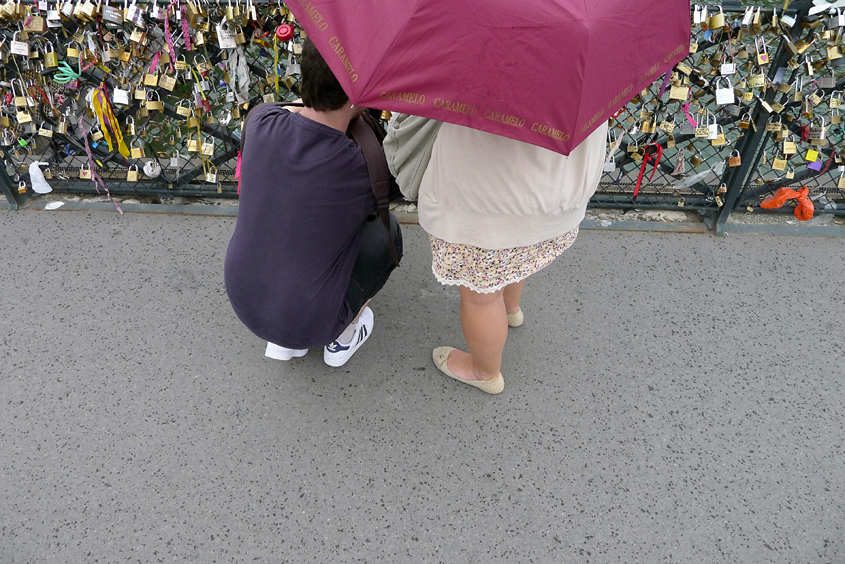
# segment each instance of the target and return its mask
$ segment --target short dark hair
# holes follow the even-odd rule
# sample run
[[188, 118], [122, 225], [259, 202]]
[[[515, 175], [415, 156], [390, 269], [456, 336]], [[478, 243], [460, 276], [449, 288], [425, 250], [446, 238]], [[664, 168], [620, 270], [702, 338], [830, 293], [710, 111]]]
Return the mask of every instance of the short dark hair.
[[303, 104], [307, 107], [324, 112], [338, 110], [348, 103], [349, 99], [335, 76], [309, 37], [305, 39], [301, 59], [301, 92]]

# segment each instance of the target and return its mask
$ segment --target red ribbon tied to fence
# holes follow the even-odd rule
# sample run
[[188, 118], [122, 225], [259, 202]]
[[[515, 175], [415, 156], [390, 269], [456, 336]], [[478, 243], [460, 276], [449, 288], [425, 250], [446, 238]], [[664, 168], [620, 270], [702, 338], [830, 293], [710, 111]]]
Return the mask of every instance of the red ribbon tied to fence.
[[636, 198], [639, 192], [645, 172], [649, 163], [653, 160], [653, 170], [648, 180], [652, 180], [663, 154], [663, 147], [657, 143], [651, 143], [644, 148], [643, 158], [638, 178], [632, 198]]
[[797, 204], [794, 210], [794, 214], [796, 218], [802, 221], [806, 221], [813, 218], [814, 210], [814, 203], [808, 198], [809, 190], [808, 186], [803, 186], [799, 193], [787, 187], [782, 187], [776, 191], [774, 195], [767, 198], [761, 202], [761, 208], [766, 209], [777, 209], [783, 207], [788, 200], [793, 199], [797, 199]]

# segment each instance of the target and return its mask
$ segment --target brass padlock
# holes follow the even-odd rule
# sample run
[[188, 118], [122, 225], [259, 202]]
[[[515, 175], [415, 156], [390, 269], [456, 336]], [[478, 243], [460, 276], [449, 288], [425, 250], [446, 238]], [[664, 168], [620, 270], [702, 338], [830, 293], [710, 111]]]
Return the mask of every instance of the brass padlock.
[[197, 134], [191, 134], [188, 141], [187, 148], [189, 152], [200, 152], [201, 148], [201, 144], [199, 139], [193, 139], [194, 135], [199, 135]]
[[702, 160], [700, 156], [700, 153], [697, 152], [697, 153], [693, 155], [690, 159], [690, 163], [694, 168], [697, 167], [702, 164]]
[[137, 165], [131, 165], [127, 171], [127, 180], [131, 182], [137, 182], [139, 177], [138, 169]]
[[47, 46], [49, 46], [50, 51], [46, 51], [46, 47], [45, 46], [44, 61], [45, 67], [50, 68], [54, 68], [58, 66], [58, 58], [52, 43], [47, 42]]
[[190, 103], [186, 100], [179, 100], [174, 108], [177, 115], [184, 117], [188, 117], [191, 116], [191, 109], [187, 104]]
[[741, 165], [741, 156], [738, 150], [733, 150], [729, 158], [728, 163], [729, 167], [737, 167]]
[[69, 58], [79, 58], [80, 52], [79, 46], [75, 41], [70, 43], [69, 43], [66, 49], [66, 56]]
[[172, 91], [176, 84], [176, 78], [165, 73], [160, 77], [159, 82], [159, 86], [167, 90], [172, 92]]
[[136, 140], [132, 142], [131, 153], [131, 158], [138, 159], [145, 158], [145, 153], [143, 145], [140, 140]]

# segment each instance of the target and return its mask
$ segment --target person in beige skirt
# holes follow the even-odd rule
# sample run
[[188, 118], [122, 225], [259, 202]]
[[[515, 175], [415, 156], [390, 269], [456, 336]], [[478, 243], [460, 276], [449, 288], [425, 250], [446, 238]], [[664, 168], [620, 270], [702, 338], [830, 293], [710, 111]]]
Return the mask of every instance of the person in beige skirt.
[[418, 205], [420, 224], [429, 235], [432, 251], [432, 271], [441, 284], [459, 286], [461, 323], [469, 353], [446, 345], [435, 348], [432, 356], [437, 367], [448, 376], [492, 394], [500, 393], [504, 388], [504, 379], [501, 373], [502, 355], [509, 327], [518, 327], [524, 321], [520, 300], [526, 278], [548, 265], [574, 242], [588, 203], [598, 186], [606, 153], [607, 123], [600, 126], [567, 157], [543, 148], [466, 127], [443, 123], [437, 136], [428, 165], [420, 185]]

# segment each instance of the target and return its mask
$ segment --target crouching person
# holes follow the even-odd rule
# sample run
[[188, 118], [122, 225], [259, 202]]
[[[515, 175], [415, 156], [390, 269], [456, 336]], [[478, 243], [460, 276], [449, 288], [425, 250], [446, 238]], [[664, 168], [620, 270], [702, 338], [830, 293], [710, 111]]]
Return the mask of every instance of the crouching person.
[[365, 113], [365, 108], [352, 106], [339, 83], [311, 42], [306, 40], [301, 60], [303, 109], [265, 104], [252, 109], [244, 129], [240, 170], [240, 200], [237, 224], [225, 258], [225, 287], [235, 313], [252, 332], [268, 342], [265, 355], [280, 361], [302, 356], [311, 348], [324, 347], [324, 361], [331, 366], [342, 366], [371, 335], [374, 322], [368, 303], [386, 282], [402, 255], [402, 236], [395, 218], [390, 214], [389, 234], [385, 215], [380, 221], [367, 163], [358, 144], [345, 134], [351, 122]]

